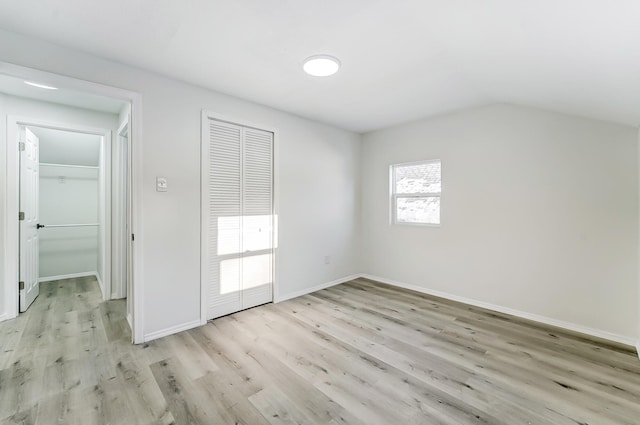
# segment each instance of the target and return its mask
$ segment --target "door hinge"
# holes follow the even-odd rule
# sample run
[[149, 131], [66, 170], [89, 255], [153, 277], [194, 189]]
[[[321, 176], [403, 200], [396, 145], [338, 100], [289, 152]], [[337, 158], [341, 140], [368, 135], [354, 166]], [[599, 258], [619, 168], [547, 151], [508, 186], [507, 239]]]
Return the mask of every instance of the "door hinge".
[[25, 286], [24, 281], [19, 281], [19, 290], [24, 290], [25, 288]]
[[131, 240], [134, 241], [135, 240], [135, 236], [132, 232], [131, 236]]
[[19, 151], [25, 151], [25, 143], [23, 142], [19, 142]]
[[19, 219], [20, 221], [25, 220], [25, 213], [23, 212], [19, 212]]

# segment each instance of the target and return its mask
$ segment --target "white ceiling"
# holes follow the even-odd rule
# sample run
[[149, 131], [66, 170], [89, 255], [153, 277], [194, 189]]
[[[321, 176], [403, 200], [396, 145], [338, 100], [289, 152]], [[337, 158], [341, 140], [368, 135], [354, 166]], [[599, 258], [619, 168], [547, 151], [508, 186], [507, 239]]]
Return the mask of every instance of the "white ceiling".
[[[640, 124], [640, 1], [636, 0], [310, 0], [135, 0], [88, 1], [84, 0], [50, 0], [30, 1], [0, 0], [0, 27], [44, 39], [160, 73], [317, 120], [362, 132], [457, 109], [497, 102], [512, 102], [635, 125]], [[341, 59], [343, 67], [337, 75], [322, 79], [306, 76], [301, 69], [303, 59], [313, 54], [331, 54]]]
[[100, 148], [101, 136], [67, 131], [29, 126], [28, 128], [38, 137], [40, 152], [39, 159], [41, 163], [94, 166], [99, 166]]
[[0, 74], [0, 93], [21, 97], [86, 109], [116, 114], [120, 112], [125, 105], [125, 102], [93, 94], [65, 89], [63, 90], [46, 90], [25, 84], [22, 79]]

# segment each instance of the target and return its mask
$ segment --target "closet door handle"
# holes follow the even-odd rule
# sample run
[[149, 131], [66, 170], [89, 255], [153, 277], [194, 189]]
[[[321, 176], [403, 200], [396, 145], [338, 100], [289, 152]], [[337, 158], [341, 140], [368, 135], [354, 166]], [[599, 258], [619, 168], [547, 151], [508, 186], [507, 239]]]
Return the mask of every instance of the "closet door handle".
[[46, 225], [42, 225], [38, 223], [37, 225], [36, 223], [36, 228], [38, 229], [46, 227], [44, 226]]

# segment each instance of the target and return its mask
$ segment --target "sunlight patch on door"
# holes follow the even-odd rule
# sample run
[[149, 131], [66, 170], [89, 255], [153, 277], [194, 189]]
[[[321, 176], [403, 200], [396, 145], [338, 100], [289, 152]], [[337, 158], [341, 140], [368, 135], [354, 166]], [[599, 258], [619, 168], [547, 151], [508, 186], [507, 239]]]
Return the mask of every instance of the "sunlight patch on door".
[[[250, 255], [239, 258], [225, 260], [221, 262], [220, 271], [220, 294], [227, 294], [263, 285], [270, 284], [272, 280], [272, 268], [273, 254]], [[242, 289], [240, 286], [240, 273], [242, 273]]]
[[227, 255], [250, 251], [261, 251], [277, 247], [277, 240], [274, 236], [273, 228], [275, 223], [277, 223], [277, 216], [269, 215], [250, 215], [245, 216], [230, 216], [218, 217], [217, 230], [217, 255]]

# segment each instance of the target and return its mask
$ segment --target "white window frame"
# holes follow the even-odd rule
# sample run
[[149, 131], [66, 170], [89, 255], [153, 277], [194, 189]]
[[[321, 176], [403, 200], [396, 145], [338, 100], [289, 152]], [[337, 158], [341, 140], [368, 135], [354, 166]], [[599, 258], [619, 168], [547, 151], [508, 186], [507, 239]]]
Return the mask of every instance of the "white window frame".
[[[415, 166], [436, 163], [440, 163], [440, 168], [443, 162], [439, 159], [429, 159], [431, 160], [426, 160], [402, 163], [391, 164], [389, 168], [390, 178], [390, 224], [401, 225], [431, 227], [440, 227], [442, 222], [442, 190], [436, 193], [428, 192], [423, 192], [403, 194], [397, 194], [396, 191], [395, 168], [398, 167]], [[440, 219], [439, 223], [400, 222], [397, 218], [397, 200], [400, 198], [425, 198], [427, 197], [436, 197], [440, 198]], [[441, 182], [442, 180], [442, 167], [440, 173]]]

